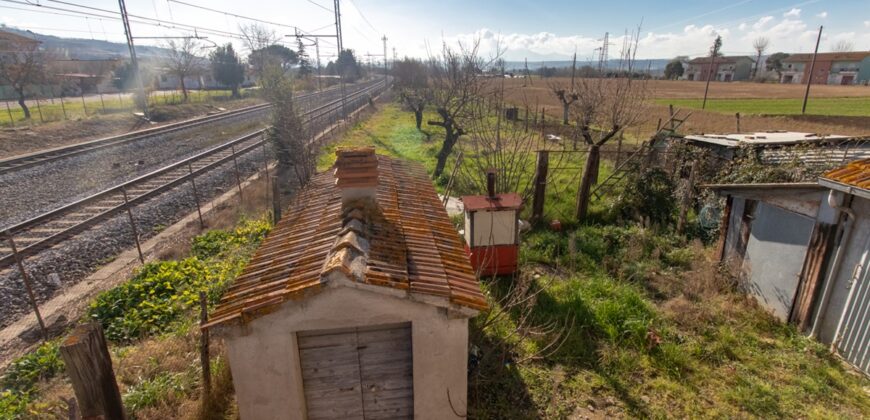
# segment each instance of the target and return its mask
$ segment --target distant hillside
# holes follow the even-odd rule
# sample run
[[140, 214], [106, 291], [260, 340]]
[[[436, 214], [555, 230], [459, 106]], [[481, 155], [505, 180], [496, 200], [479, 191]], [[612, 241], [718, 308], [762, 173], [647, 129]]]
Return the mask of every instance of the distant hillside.
[[[667, 64], [672, 59], [637, 59], [634, 67], [637, 71], [644, 72], [648, 69], [653, 73], [662, 73]], [[571, 67], [573, 61], [569, 60], [535, 61], [528, 60], [528, 69], [533, 72], [544, 66], [548, 67], [563, 68]], [[525, 61], [506, 61], [506, 69], [512, 71], [522, 71], [525, 67]], [[576, 66], [579, 68], [585, 66], [598, 67], [598, 61], [578, 60]], [[606, 67], [609, 69], [618, 69], [620, 65], [619, 59], [612, 59], [607, 61]]]
[[[2, 25], [2, 30], [39, 40], [45, 48], [58, 51], [68, 58], [84, 60], [92, 59], [125, 58], [129, 56], [127, 44], [99, 40], [76, 38], [65, 38], [49, 35], [45, 35], [30, 31]], [[137, 55], [142, 58], [151, 58], [163, 56], [167, 51], [163, 48], [148, 46], [136, 46]]]

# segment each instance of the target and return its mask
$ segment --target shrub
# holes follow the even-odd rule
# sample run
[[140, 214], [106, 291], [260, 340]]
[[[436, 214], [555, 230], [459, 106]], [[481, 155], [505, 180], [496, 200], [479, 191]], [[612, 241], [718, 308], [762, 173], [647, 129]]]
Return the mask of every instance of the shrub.
[[21, 418], [25, 412], [29, 399], [26, 393], [22, 394], [10, 391], [0, 391], [0, 420], [12, 420]]
[[8, 367], [0, 382], [3, 389], [20, 393], [27, 393], [32, 392], [39, 381], [49, 379], [63, 370], [64, 365], [59, 352], [59, 341], [51, 341], [41, 345], [31, 352], [13, 361]]
[[647, 220], [652, 224], [658, 226], [667, 226], [673, 222], [676, 211], [674, 192], [676, 188], [668, 173], [660, 169], [651, 169], [638, 174], [632, 173], [627, 181], [625, 188], [612, 207], [617, 216], [627, 219], [640, 221]]
[[154, 262], [145, 265], [127, 282], [100, 294], [88, 308], [87, 317], [103, 324], [107, 339], [118, 342], [127, 342], [149, 335], [165, 332], [180, 316], [198, 303], [200, 292], [207, 292], [209, 303], [215, 303], [246, 263], [248, 254], [265, 236], [271, 226], [264, 220], [245, 221], [233, 231], [212, 231], [193, 239], [193, 256], [182, 260]]

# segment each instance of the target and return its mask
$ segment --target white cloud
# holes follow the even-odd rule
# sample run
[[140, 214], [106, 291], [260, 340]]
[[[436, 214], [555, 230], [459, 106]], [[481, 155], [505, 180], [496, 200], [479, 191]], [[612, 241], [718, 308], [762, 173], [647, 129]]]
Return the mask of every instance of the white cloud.
[[[706, 55], [715, 37], [720, 34], [723, 39], [723, 52], [728, 55], [754, 55], [752, 44], [755, 39], [766, 36], [770, 42], [768, 53], [783, 51], [791, 53], [812, 52], [818, 33], [818, 28], [797, 17], [785, 17], [763, 16], [757, 20], [746, 22], [729, 27], [722, 27], [710, 25], [687, 25], [680, 31], [643, 33], [638, 42], [637, 58], [668, 58], [680, 55], [699, 56]], [[520, 61], [527, 57], [530, 61], [570, 59], [576, 48], [579, 60], [596, 59], [595, 49], [601, 46], [601, 36], [562, 35], [546, 32], [527, 34], [522, 33], [500, 34], [484, 28], [472, 33], [460, 34], [445, 37], [448, 44], [456, 45], [457, 40], [467, 44], [476, 38], [480, 40], [480, 50], [484, 57], [494, 52], [497, 41], [501, 41], [501, 47], [506, 49], [504, 58], [511, 61]], [[823, 33], [822, 51], [842, 40], [848, 40], [859, 50], [867, 49], [870, 44], [870, 30], [827, 30]], [[623, 44], [623, 36], [611, 36], [610, 57], [618, 57]], [[437, 51], [439, 40], [432, 43]], [[863, 26], [870, 28], [870, 19]]]
[[823, 19], [827, 18], [828, 14], [828, 12], [824, 11], [820, 13], [815, 16]]
[[794, 17], [796, 18], [800, 16], [801, 10], [802, 9], [797, 8], [793, 8], [787, 12], [783, 14], [783, 17]]

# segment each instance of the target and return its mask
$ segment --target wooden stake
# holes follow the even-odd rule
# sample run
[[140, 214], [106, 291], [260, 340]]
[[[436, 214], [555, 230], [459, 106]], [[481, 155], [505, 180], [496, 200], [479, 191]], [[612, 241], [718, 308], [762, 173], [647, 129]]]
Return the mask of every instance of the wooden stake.
[[65, 364], [65, 368], [76, 397], [81, 414], [83, 419], [93, 419], [124, 420], [125, 416], [121, 396], [114, 375], [111, 359], [101, 325], [97, 323], [88, 323], [76, 327], [60, 346], [60, 352]]
[[533, 208], [532, 215], [532, 222], [537, 223], [543, 219], [545, 200], [546, 185], [548, 173], [548, 150], [539, 150], [537, 158], [537, 166], [535, 175], [534, 186]]
[[736, 122], [736, 129], [738, 134], [741, 132], [740, 127], [740, 114], [738, 111], [736, 114], [735, 112]]
[[694, 189], [695, 178], [698, 170], [699, 161], [695, 159], [692, 163], [690, 172], [686, 187], [682, 199], [677, 226], [677, 233], [682, 235], [686, 222], [688, 210], [691, 205]]
[[[208, 329], [201, 329], [200, 358], [202, 367], [203, 383], [203, 406], [208, 407], [210, 403], [211, 375], [210, 368], [209, 335]], [[208, 309], [206, 293], [200, 290], [199, 295], [201, 313], [200, 314], [200, 326], [205, 325], [208, 321]]]
[[235, 174], [237, 181], [238, 188], [239, 190], [240, 202], [243, 201], [241, 181], [240, 178], [240, 174], [235, 152], [234, 145], [231, 145], [231, 149], [234, 166], [235, 170]]

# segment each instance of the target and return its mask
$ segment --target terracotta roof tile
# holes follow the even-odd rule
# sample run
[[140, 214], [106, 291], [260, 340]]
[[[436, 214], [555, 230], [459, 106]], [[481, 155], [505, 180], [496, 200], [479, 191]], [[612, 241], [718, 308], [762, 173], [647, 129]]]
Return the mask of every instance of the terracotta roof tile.
[[843, 167], [829, 171], [822, 175], [823, 178], [836, 182], [870, 191], [870, 158], [852, 162]]
[[[206, 328], [232, 321], [245, 321], [272, 310], [282, 302], [304, 298], [309, 293], [317, 291], [330, 273], [340, 272], [352, 280], [374, 285], [444, 298], [451, 303], [478, 310], [485, 309], [487, 304], [458, 234], [449, 219], [424, 169], [419, 165], [378, 155], [374, 172], [377, 187], [375, 197], [359, 199], [342, 205], [342, 186], [336, 184], [336, 174], [343, 177], [348, 171], [332, 170], [315, 175], [308, 186], [298, 193], [288, 210], [257, 251], [244, 270], [223, 297]], [[367, 160], [357, 155], [340, 155], [344, 163], [353, 162], [367, 164]]]

